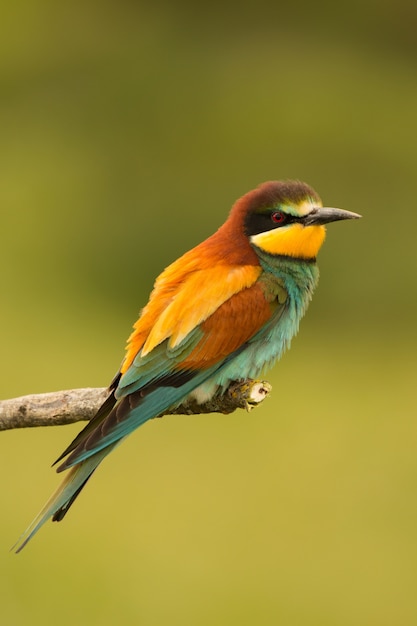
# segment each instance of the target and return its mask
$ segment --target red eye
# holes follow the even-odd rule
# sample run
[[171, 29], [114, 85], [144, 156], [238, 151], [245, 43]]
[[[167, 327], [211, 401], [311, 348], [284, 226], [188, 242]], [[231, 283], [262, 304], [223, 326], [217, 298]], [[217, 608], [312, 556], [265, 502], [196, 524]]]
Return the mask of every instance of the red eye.
[[272, 213], [271, 218], [274, 223], [278, 224], [282, 224], [285, 220], [286, 217], [284, 213], [279, 211]]

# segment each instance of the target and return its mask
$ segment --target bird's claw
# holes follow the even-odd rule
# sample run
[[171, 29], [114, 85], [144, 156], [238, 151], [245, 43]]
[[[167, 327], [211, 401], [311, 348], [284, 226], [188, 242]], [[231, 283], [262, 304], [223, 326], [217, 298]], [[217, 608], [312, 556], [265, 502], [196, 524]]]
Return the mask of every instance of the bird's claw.
[[251, 379], [237, 382], [231, 391], [232, 396], [238, 401], [240, 401], [242, 407], [248, 412], [252, 411], [257, 406], [268, 396], [272, 389], [271, 384], [266, 381], [254, 380]]

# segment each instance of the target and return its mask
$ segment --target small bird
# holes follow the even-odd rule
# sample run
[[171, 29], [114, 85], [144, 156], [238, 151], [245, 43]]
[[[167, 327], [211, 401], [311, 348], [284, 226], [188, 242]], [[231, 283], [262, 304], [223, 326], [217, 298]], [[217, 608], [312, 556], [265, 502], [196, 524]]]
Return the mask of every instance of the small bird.
[[56, 471], [69, 470], [62, 483], [15, 545], [18, 553], [47, 520], [61, 521], [90, 477], [101, 462], [124, 438], [148, 420], [190, 399], [203, 404], [235, 381], [257, 377], [281, 357], [296, 333], [318, 281], [317, 254], [325, 239], [325, 224], [333, 221], [360, 218], [359, 214], [335, 208], [324, 208], [318, 195], [311, 187], [300, 181], [265, 182], [236, 201], [226, 222], [211, 236], [167, 267], [156, 280], [148, 302], [142, 311], [128, 340], [125, 358], [109, 389], [109, 395], [95, 416], [55, 462], [63, 461]]

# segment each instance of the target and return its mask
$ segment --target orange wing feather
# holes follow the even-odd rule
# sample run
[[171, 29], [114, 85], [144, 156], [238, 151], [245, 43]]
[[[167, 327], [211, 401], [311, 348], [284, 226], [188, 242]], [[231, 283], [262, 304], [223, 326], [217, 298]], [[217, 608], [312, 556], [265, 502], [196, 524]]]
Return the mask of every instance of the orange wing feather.
[[186, 281], [181, 284], [171, 301], [155, 322], [142, 349], [142, 354], [145, 355], [164, 340], [169, 338], [169, 348], [174, 348], [179, 345], [192, 330], [211, 315], [226, 301], [233, 295], [253, 284], [261, 272], [261, 267], [247, 266], [228, 267], [228, 265], [222, 264], [209, 269], [199, 270], [187, 276]]
[[204, 336], [187, 358], [178, 365], [178, 369], [204, 369], [213, 365], [235, 351], [253, 336], [270, 318], [273, 312], [274, 304], [267, 302], [262, 288], [258, 283], [235, 294], [225, 302], [211, 315], [201, 325]]
[[169, 347], [174, 348], [197, 326], [212, 316], [220, 306], [236, 294], [252, 286], [260, 275], [262, 268], [258, 265], [231, 265], [224, 261], [205, 257], [200, 246], [187, 253], [167, 268], [157, 279], [149, 301], [135, 325], [128, 342], [127, 353], [121, 369], [122, 374], [126, 372], [136, 356], [141, 350], [143, 356], [151, 351], [164, 340], [169, 339]]

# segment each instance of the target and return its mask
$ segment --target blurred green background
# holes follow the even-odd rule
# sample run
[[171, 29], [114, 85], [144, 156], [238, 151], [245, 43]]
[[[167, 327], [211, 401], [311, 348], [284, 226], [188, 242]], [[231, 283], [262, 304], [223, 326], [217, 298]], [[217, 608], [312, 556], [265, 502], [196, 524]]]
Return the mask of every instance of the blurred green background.
[[1, 502], [0, 541], [0, 622], [12, 626], [45, 624], [227, 626], [409, 626], [417, 624], [417, 574], [416, 271], [417, 5], [409, 0], [273, 3], [116, 2], [3, 1], [0, 24], [1, 384], [0, 397], [109, 383], [122, 358], [125, 340], [157, 274], [172, 260], [213, 232], [223, 222], [233, 200], [266, 179], [299, 178], [314, 186], [327, 204], [362, 213], [364, 220], [331, 225], [320, 259], [322, 281], [292, 349], [267, 377], [273, 384], [273, 396], [252, 414], [169, 417], [149, 423], [127, 441], [102, 466], [62, 525], [48, 524], [19, 557], [7, 551], [59, 481], [49, 466], [81, 426], [6, 432], [0, 435]]

